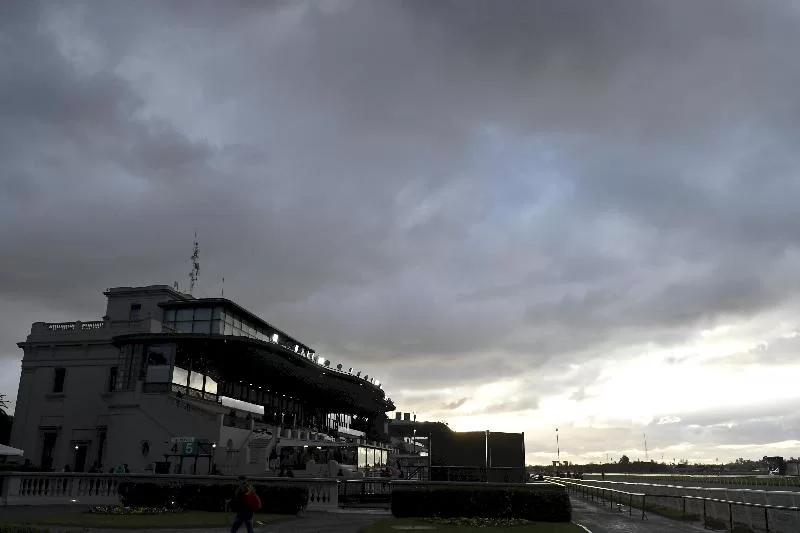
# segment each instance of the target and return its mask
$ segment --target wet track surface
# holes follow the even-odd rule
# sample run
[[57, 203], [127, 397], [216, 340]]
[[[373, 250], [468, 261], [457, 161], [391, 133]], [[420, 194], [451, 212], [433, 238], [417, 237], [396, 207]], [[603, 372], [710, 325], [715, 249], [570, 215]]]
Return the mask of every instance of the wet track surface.
[[624, 507], [621, 513], [616, 507], [612, 510], [607, 506], [601, 506], [584, 500], [580, 498], [572, 497], [573, 511], [573, 521], [587, 528], [593, 533], [666, 533], [709, 532], [697, 523], [675, 521], [647, 512], [647, 520], [642, 520], [641, 510], [633, 509], [633, 515], [628, 514], [628, 508]]

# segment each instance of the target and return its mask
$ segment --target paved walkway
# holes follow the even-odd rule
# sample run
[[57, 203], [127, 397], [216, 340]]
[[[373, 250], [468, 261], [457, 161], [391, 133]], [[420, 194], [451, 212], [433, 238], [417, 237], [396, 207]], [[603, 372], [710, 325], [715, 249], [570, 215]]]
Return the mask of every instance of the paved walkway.
[[587, 528], [593, 533], [678, 533], [709, 532], [699, 524], [690, 522], [683, 522], [662, 517], [651, 513], [647, 513], [647, 520], [641, 520], [641, 510], [633, 509], [633, 516], [629, 515], [626, 506], [624, 513], [614, 509], [610, 509], [608, 505], [602, 506], [573, 496], [571, 500], [573, 508], [573, 521]]
[[372, 512], [360, 510], [357, 512], [313, 513], [306, 513], [297, 519], [273, 525], [268, 525], [260, 529], [258, 533], [354, 533], [365, 527], [391, 516], [388, 511]]
[[[283, 522], [256, 527], [256, 533], [352, 533], [392, 515], [386, 510], [373, 510], [363, 509], [351, 510], [341, 509], [336, 512], [304, 512], [298, 517], [292, 517]], [[84, 508], [49, 506], [35, 507], [0, 507], [0, 523], [29, 523], [44, 515], [57, 514], [80, 513]], [[209, 528], [138, 530], [136, 531], [151, 531], [161, 533], [227, 533], [230, 528]], [[78, 533], [85, 533], [85, 528], [53, 526], [41, 526], [53, 530]], [[120, 533], [125, 531], [118, 529], [90, 528], [91, 533]], [[246, 528], [242, 527], [239, 532], [246, 533]]]
[[[641, 520], [641, 511], [634, 509], [633, 516], [629, 515], [626, 508], [624, 513], [608, 507], [589, 502], [579, 497], [572, 497], [573, 513], [573, 521], [588, 528], [593, 533], [683, 533], [708, 532], [700, 524], [671, 520], [648, 512], [648, 520]], [[374, 510], [358, 509], [335, 512], [305, 512], [299, 517], [275, 524], [268, 524], [256, 529], [257, 533], [352, 533], [390, 516], [387, 510]], [[7, 507], [0, 510], [4, 522], [12, 523], [24, 516], [28, 519], [33, 508], [11, 508]], [[64, 513], [64, 508], [39, 507], [34, 509], [39, 516], [53, 512]], [[228, 528], [209, 528], [207, 529], [192, 529], [190, 533], [227, 533]], [[92, 533], [120, 533], [119, 529], [91, 529]], [[160, 529], [158, 533], [187, 533], [187, 529], [179, 530]], [[65, 531], [83, 532], [83, 528], [56, 528]], [[239, 531], [245, 532], [244, 528]]]

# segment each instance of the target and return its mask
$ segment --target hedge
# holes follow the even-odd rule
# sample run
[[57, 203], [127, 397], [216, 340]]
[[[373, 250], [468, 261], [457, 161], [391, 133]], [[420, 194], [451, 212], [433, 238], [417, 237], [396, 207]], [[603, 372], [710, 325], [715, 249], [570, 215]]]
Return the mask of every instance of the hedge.
[[[213, 511], [226, 511], [225, 502], [231, 499], [239, 486], [235, 484], [184, 484], [176, 486], [164, 483], [146, 483], [126, 482], [119, 485], [120, 500], [123, 505], [133, 507], [178, 508], [188, 510]], [[252, 483], [262, 502], [261, 512], [272, 514], [288, 514], [295, 515], [304, 509], [308, 501], [308, 488], [301, 486], [281, 486]]]
[[524, 487], [507, 487], [441, 486], [429, 485], [425, 486], [393, 487], [391, 508], [393, 516], [400, 518], [405, 517], [439, 517], [448, 518], [459, 517], [468, 518], [519, 519], [547, 522], [569, 522], [571, 518], [571, 504], [567, 492], [558, 488], [547, 489]]

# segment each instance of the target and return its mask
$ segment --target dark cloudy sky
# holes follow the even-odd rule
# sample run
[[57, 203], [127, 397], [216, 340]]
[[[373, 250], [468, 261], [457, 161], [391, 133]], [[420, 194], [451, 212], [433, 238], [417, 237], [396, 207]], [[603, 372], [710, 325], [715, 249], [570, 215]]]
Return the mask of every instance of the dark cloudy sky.
[[16, 348], [34, 321], [87, 320], [102, 316], [106, 286], [187, 282], [193, 232], [200, 236], [201, 269], [198, 296], [218, 296], [224, 275], [225, 294], [297, 336], [330, 358], [379, 378], [400, 409], [466, 429], [525, 430], [530, 462], [554, 458], [554, 429], [559, 426], [564, 459], [641, 456], [645, 432], [652, 457], [721, 459], [769, 454], [799, 455], [800, 239], [800, 6], [791, 1], [414, 1], [342, 0], [278, 2], [160, 1], [0, 2], [0, 391], [16, 395], [21, 352]]

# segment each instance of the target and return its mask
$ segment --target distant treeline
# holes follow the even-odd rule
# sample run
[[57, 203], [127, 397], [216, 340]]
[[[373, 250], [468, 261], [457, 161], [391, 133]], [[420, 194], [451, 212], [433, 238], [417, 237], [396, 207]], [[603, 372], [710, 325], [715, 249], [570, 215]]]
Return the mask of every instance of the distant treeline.
[[[772, 469], [779, 468], [780, 462], [765, 457], [764, 459], [756, 461], [740, 459], [732, 463], [724, 464], [690, 464], [686, 461], [682, 461], [676, 464], [668, 464], [663, 462], [649, 461], [622, 461], [611, 463], [570, 464], [569, 466], [559, 466], [555, 468], [558, 472], [579, 473], [600, 473], [665, 474], [705, 474], [764, 473]], [[526, 468], [531, 473], [550, 473], [554, 471], [554, 466], [550, 465], [531, 465]]]

